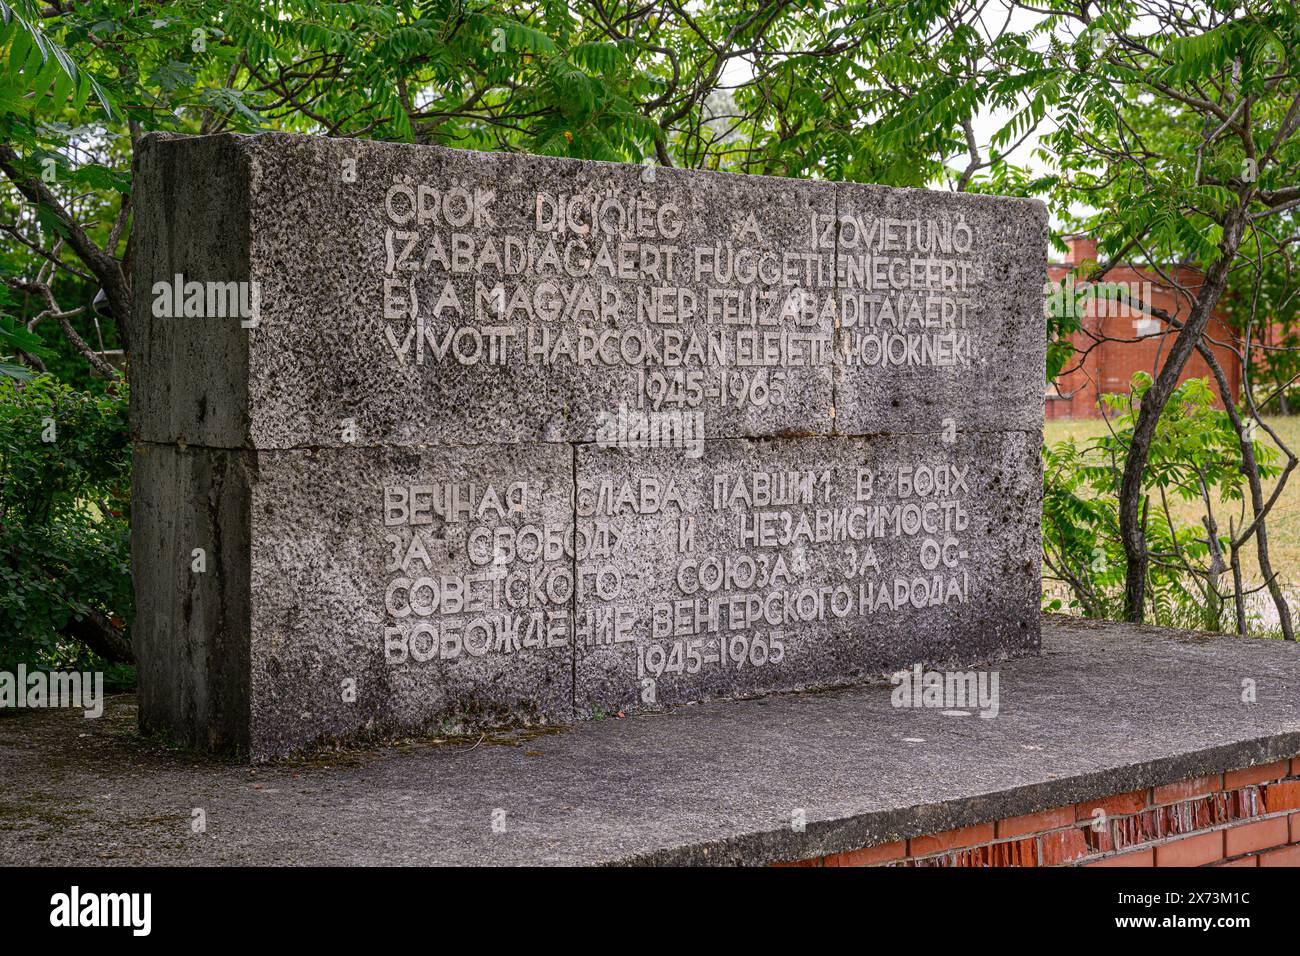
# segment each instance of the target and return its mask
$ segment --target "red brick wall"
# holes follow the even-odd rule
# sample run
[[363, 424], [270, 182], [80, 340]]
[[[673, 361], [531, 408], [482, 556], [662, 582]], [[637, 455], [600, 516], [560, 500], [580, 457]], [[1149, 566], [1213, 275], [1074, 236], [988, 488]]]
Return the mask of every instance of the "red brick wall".
[[925, 866], [956, 867], [1047, 866], [1300, 866], [1300, 762], [1298, 758], [1111, 796], [1106, 798], [831, 855], [781, 864], [785, 866]]
[[[1099, 345], [1082, 331], [1071, 337], [1077, 351], [1066, 367], [1073, 370], [1060, 377], [1045, 401], [1046, 419], [1097, 417], [1099, 393], [1127, 393], [1134, 372], [1141, 370], [1156, 375], [1176, 337], [1171, 332], [1134, 342], [1105, 342]], [[1097, 335], [1120, 339], [1134, 339], [1155, 330], [1135, 326], [1144, 316], [1123, 307], [1109, 306], [1103, 310], [1090, 302], [1082, 319], [1084, 327]], [[1127, 267], [1116, 267], [1105, 277], [1107, 282], [1150, 283], [1152, 304], [1182, 319], [1190, 313], [1190, 303], [1158, 275]], [[1050, 281], [1059, 283], [1071, 269], [1083, 261], [1096, 259], [1096, 242], [1085, 239], [1073, 239], [1068, 262], [1047, 267]], [[1227, 345], [1211, 345], [1227, 377], [1234, 400], [1240, 394], [1241, 370], [1237, 356]], [[1194, 352], [1180, 378], [1180, 382], [1193, 377], [1209, 379], [1222, 407], [1223, 398], [1206, 361]], [[1194, 269], [1177, 267], [1165, 271], [1195, 294], [1204, 277]], [[1236, 341], [1227, 323], [1217, 316], [1212, 317], [1207, 332], [1211, 339], [1222, 344]], [[1161, 323], [1158, 329], [1165, 331], [1169, 328]]]

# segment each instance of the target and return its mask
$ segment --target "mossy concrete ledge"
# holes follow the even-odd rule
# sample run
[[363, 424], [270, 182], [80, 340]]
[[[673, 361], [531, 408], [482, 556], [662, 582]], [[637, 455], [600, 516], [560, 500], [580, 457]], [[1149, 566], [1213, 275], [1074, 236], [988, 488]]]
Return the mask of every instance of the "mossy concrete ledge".
[[551, 733], [341, 752], [253, 769], [159, 746], [135, 736], [133, 697], [116, 698], [103, 720], [84, 720], [79, 712], [26, 712], [0, 720], [0, 864], [760, 864], [812, 858], [1293, 758], [1300, 753], [1300, 645], [1053, 617], [1045, 619], [1041, 655], [999, 665], [999, 713], [992, 719], [893, 707], [888, 684], [704, 704], [660, 714], [586, 722]]

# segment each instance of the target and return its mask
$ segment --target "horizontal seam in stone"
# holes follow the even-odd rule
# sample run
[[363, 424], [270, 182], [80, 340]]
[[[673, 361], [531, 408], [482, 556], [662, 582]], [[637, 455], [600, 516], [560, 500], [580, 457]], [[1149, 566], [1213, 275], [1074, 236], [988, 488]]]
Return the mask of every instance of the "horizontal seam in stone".
[[[506, 442], [487, 442], [479, 444], [447, 443], [410, 443], [392, 442], [377, 444], [352, 443], [285, 445], [212, 445], [181, 440], [163, 441], [148, 439], [133, 439], [133, 444], [139, 446], [233, 452], [266, 452], [364, 450], [374, 451], [395, 450], [476, 450], [522, 448], [542, 446], [566, 447], [570, 446], [599, 447], [613, 450], [673, 452], [679, 450], [676, 445], [640, 446], [600, 446], [595, 439], [572, 440], [525, 440]], [[771, 434], [706, 436], [689, 441], [741, 441], [758, 442], [781, 441], [867, 440], [903, 437], [935, 437], [943, 430], [930, 431], [887, 431], [852, 433], [816, 433], [793, 435], [777, 435]], [[1041, 435], [1037, 429], [962, 429], [959, 434], [994, 435]]]

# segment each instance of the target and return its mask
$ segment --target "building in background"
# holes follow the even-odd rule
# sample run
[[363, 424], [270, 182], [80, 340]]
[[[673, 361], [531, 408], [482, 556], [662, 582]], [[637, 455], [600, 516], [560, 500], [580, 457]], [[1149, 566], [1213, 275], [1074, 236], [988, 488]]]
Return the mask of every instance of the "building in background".
[[[1188, 294], [1181, 295], [1157, 273], [1122, 264], [1112, 269], [1093, 300], [1080, 304], [1079, 309], [1083, 330], [1070, 336], [1077, 350], [1056, 382], [1047, 387], [1045, 410], [1047, 420], [1099, 417], [1098, 401], [1103, 393], [1128, 393], [1133, 374], [1141, 370], [1156, 376], [1177, 335], [1162, 322], [1128, 308], [1106, 287], [1122, 284], [1135, 296], [1184, 320], [1191, 312]], [[1231, 389], [1231, 399], [1235, 401], [1241, 392], [1241, 362], [1230, 346], [1237, 340], [1226, 322], [1217, 313], [1211, 319], [1206, 332]], [[1069, 239], [1069, 259], [1064, 263], [1048, 263], [1048, 280], [1058, 285], [1078, 263], [1098, 258], [1096, 241], [1082, 236]], [[1206, 361], [1194, 351], [1179, 379], [1208, 378], [1221, 406], [1224, 399]], [[1198, 269], [1176, 265], [1165, 270], [1169, 277], [1196, 295], [1204, 277]], [[1073, 307], [1069, 289], [1056, 300], [1057, 306]]]

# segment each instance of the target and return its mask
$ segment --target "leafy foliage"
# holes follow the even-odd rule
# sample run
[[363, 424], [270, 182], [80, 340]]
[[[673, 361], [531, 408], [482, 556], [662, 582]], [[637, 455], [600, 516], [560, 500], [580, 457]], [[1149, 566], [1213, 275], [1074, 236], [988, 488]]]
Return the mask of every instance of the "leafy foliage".
[[69, 104], [74, 111], [80, 110], [92, 95], [107, 115], [111, 113], [111, 107], [104, 90], [96, 79], [79, 68], [66, 50], [36, 26], [40, 12], [34, 0], [17, 0], [16, 4], [0, 0], [0, 46], [8, 46], [8, 66], [0, 90], [0, 100], [7, 104], [17, 104], [29, 90], [36, 102], [47, 102], [57, 108]]
[[0, 634], [0, 669], [12, 668], [19, 660], [50, 667], [83, 665], [90, 660], [87, 651], [61, 634], [71, 620], [94, 610], [125, 624], [132, 614], [128, 525], [130, 458], [125, 394], [94, 395], [78, 392], [44, 375], [23, 383], [0, 379]]
[[[1052, 211], [1058, 249], [1064, 232], [1086, 232], [1100, 239], [1100, 259], [1142, 263], [1155, 273], [1174, 262], [1209, 268], [1226, 256], [1233, 264], [1227, 301], [1238, 330], [1269, 328], [1273, 345], [1299, 344], [1300, 297], [1292, 271], [1300, 196], [1300, 141], [1294, 121], [1300, 88], [1300, 20], [1293, 0], [1151, 4], [1133, 0], [1046, 0], [1030, 5], [953, 0], [692, 2], [583, 0], [174, 0], [166, 4], [98, 0], [42, 5], [35, 0], [0, 0], [0, 172], [25, 190], [0, 192], [0, 376], [26, 377], [42, 366], [91, 401], [114, 399], [108, 378], [87, 375], [95, 357], [127, 345], [122, 304], [128, 300], [133, 145], [144, 132], [285, 131], [810, 178], [952, 188], [1042, 198]], [[1146, 453], [1116, 438], [1117, 444], [1048, 451], [1048, 515], [1063, 561], [1099, 613], [1111, 613], [1120, 552], [1112, 515], [1089, 494], [1111, 487], [1127, 456]], [[1178, 585], [1190, 602], [1213, 550], [1196, 529], [1167, 528], [1158, 495], [1182, 494], [1194, 463], [1222, 490], [1231, 480], [1215, 458], [1235, 453], [1219, 419], [1188, 390], [1170, 408], [1225, 441], [1201, 447], [1162, 416], [1144, 487], [1153, 564], [1149, 586], [1164, 607]], [[1299, 369], [1295, 353], [1272, 348], [1251, 356], [1250, 383], [1282, 402]], [[1048, 321], [1048, 381], [1077, 361], [1080, 326], [1074, 314], [1055, 314]], [[48, 530], [65, 521], [76, 554], [112, 522], [75, 509], [37, 525]], [[976, 120], [1001, 117], [989, 143], [974, 142]], [[1223, 225], [1242, 210], [1249, 212], [1238, 248]], [[110, 610], [124, 606], [92, 588], [82, 604]], [[119, 304], [109, 321], [92, 304], [101, 290]], [[1037, 135], [1034, 169], [1011, 158]], [[1081, 560], [1099, 546], [1109, 560], [1105, 573]], [[1117, 408], [1119, 436], [1133, 433], [1131, 409]], [[50, 561], [73, 559], [46, 540]]]
[[[1224, 605], [1232, 590], [1220, 581], [1232, 548], [1224, 516], [1216, 513], [1222, 502], [1243, 503], [1240, 440], [1225, 411], [1215, 408], [1215, 394], [1205, 379], [1190, 379], [1179, 386], [1160, 417], [1143, 485], [1146, 531], [1153, 555], [1146, 584], [1157, 624], [1222, 630], [1225, 626]], [[1142, 371], [1133, 377], [1131, 394], [1110, 394], [1102, 397], [1110, 432], [1082, 447], [1069, 440], [1044, 448], [1043, 537], [1047, 574], [1068, 587], [1070, 599], [1050, 598], [1047, 606], [1057, 610], [1067, 606], [1093, 618], [1116, 618], [1124, 601], [1125, 557], [1119, 536], [1118, 499], [1121, 473], [1137, 418], [1137, 408], [1151, 385], [1151, 377]], [[1277, 451], [1259, 440], [1253, 444], [1263, 478], [1276, 477], [1280, 470]], [[1171, 502], [1198, 502], [1209, 524], [1191, 525], [1178, 522]]]

